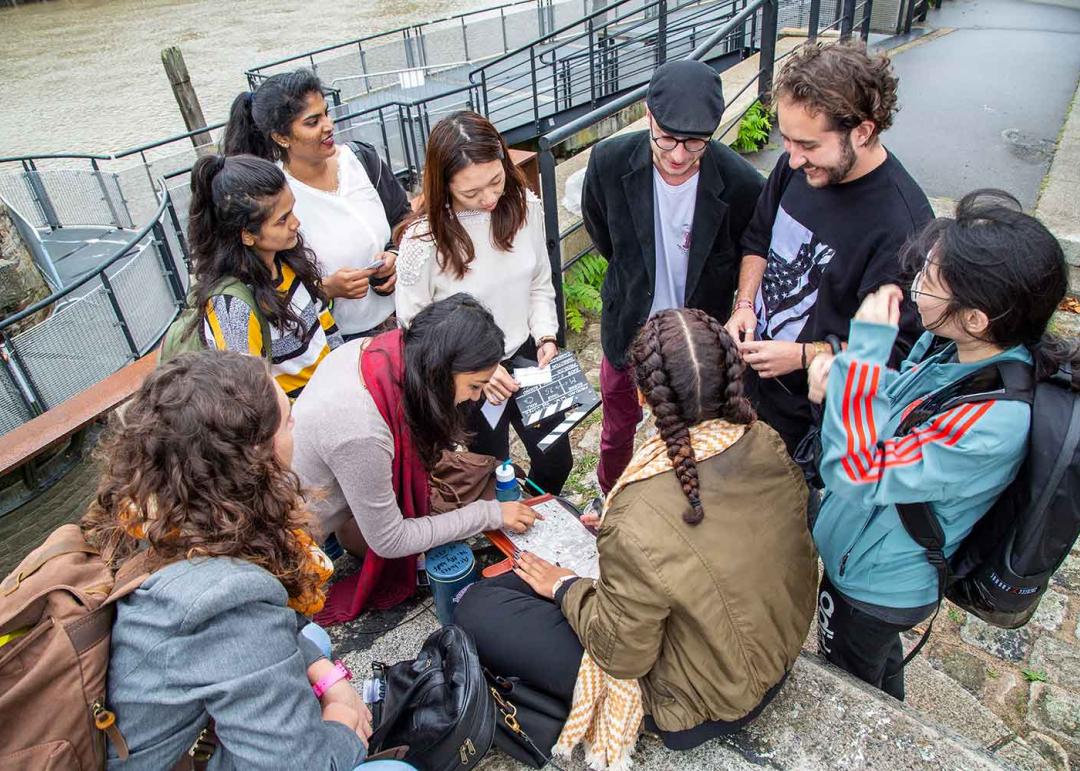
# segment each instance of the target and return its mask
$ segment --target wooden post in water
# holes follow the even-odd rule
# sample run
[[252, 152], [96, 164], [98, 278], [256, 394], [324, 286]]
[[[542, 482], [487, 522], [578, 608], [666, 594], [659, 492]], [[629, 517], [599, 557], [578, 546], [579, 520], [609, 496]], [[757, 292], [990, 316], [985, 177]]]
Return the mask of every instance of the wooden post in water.
[[[186, 126], [189, 131], [205, 127], [207, 124], [195, 90], [191, 82], [182, 52], [179, 47], [174, 46], [163, 49], [161, 53], [162, 62]], [[191, 138], [193, 144], [200, 155], [214, 151], [213, 140], [209, 132], [194, 134]]]

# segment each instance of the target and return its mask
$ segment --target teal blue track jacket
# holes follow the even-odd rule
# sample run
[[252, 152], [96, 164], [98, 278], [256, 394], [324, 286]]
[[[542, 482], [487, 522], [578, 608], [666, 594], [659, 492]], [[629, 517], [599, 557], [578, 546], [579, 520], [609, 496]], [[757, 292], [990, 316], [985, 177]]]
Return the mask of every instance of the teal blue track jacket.
[[1013, 400], [961, 405], [935, 416], [900, 438], [894, 436], [903, 418], [926, 396], [995, 361], [1012, 360], [1031, 362], [1030, 353], [1021, 345], [978, 363], [957, 363], [955, 344], [920, 362], [934, 337], [925, 332], [898, 373], [885, 367], [898, 331], [894, 326], [852, 321], [848, 349], [836, 357], [829, 376], [821, 433], [822, 449], [821, 472], [826, 492], [812, 533], [829, 579], [842, 594], [864, 603], [894, 608], [915, 608], [931, 604], [937, 599], [937, 578], [922, 549], [907, 535], [896, 510], [896, 503], [929, 502], [947, 538], [945, 552], [949, 557], [1016, 475], [1025, 454], [1030, 423], [1030, 406]]

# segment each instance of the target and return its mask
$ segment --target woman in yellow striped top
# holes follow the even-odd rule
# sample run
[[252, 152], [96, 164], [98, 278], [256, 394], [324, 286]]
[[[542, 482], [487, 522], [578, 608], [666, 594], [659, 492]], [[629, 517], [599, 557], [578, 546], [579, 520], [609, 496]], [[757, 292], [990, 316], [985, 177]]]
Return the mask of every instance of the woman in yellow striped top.
[[[305, 247], [299, 232], [300, 223], [292, 211], [295, 199], [281, 170], [271, 162], [252, 156], [214, 156], [202, 157], [192, 170], [192, 197], [189, 224], [189, 238], [195, 274], [195, 304], [204, 310], [197, 321], [208, 346], [264, 356], [270, 360], [272, 375], [290, 398], [297, 397], [323, 358], [341, 342], [312, 252]], [[251, 290], [254, 307], [240, 297], [216, 291], [229, 276], [239, 280]], [[264, 339], [264, 323], [270, 339]]]

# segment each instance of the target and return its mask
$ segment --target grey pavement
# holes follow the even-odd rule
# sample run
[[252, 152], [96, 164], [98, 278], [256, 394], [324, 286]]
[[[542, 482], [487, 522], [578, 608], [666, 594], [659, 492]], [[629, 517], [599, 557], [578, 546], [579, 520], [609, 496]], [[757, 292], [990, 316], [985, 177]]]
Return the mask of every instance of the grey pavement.
[[899, 53], [893, 63], [901, 84], [901, 109], [885, 141], [930, 195], [957, 199], [974, 188], [993, 186], [1009, 189], [1027, 209], [1033, 208], [1080, 74], [1080, 9], [1018, 0], [946, 0], [941, 11], [931, 12], [926, 24], [955, 31]]
[[[903, 40], [891, 39], [881, 45], [891, 53], [894, 70], [900, 79], [900, 110], [883, 140], [930, 196], [954, 200], [979, 187], [1001, 187], [1015, 195], [1028, 210], [1034, 208], [1080, 76], [1080, 2], [1060, 0], [1074, 7], [1018, 0], [944, 0], [943, 9], [930, 12], [925, 27], [938, 35], [924, 35], [909, 45], [895, 46]], [[757, 167], [768, 172], [782, 150], [776, 132], [769, 147], [751, 158]]]

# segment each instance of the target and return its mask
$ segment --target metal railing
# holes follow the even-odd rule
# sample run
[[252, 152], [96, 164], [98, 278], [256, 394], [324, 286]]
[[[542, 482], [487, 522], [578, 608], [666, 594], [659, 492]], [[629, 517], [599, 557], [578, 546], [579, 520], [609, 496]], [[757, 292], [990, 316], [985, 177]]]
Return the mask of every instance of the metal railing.
[[[734, 15], [741, 0], [619, 0], [470, 72], [470, 81], [481, 86], [484, 110], [491, 121], [501, 128], [531, 121], [536, 133], [543, 133], [545, 120], [576, 107], [594, 108], [606, 99], [647, 81], [653, 68], [670, 58], [681, 58], [690, 53], [706, 33]], [[713, 54], [719, 56], [751, 45], [744, 29], [733, 29]]]
[[404, 71], [438, 72], [452, 66], [454, 62], [473, 62], [502, 54], [553, 29], [559, 19], [585, 12], [589, 0], [515, 0], [492, 8], [479, 9], [386, 31], [319, 48], [253, 67], [245, 73], [252, 90], [268, 76], [301, 67], [311, 68], [325, 83], [356, 81], [357, 88], [348, 87], [342, 98], [349, 99], [398, 83], [396, 75]]
[[[188, 287], [187, 256], [176, 229], [177, 221], [171, 199], [165, 191], [153, 216], [124, 242], [101, 266], [47, 297], [0, 321], [0, 435], [93, 385], [153, 349], [182, 304]], [[41, 313], [45, 317], [28, 328], [16, 332], [17, 324]]]
[[[558, 198], [554, 149], [584, 130], [608, 118], [645, 97], [648, 84], [644, 84], [579, 117], [540, 136], [538, 160], [542, 199], [544, 208], [546, 245], [551, 266], [559, 321], [560, 345], [565, 343], [565, 311], [562, 276], [574, 263], [590, 250], [591, 246], [579, 250], [571, 259], [564, 261], [562, 255], [562, 243], [583, 228], [581, 221], [560, 232], [558, 217]], [[750, 40], [758, 40], [759, 70], [734, 97], [725, 95], [726, 104], [732, 105], [752, 86], [757, 85], [758, 99], [767, 104], [770, 100], [775, 63], [792, 52], [778, 57], [776, 53], [779, 0], [743, 0], [742, 8], [699, 44], [684, 58], [701, 61], [713, 58], [716, 48], [744, 30], [750, 23]], [[837, 8], [835, 20], [824, 27], [820, 26], [821, 0], [810, 0], [807, 35], [809, 43], [816, 40], [824, 32], [839, 26], [840, 39], [850, 39], [855, 28], [856, 12], [861, 10], [859, 33], [865, 43], [869, 34], [873, 0], [842, 0]]]

